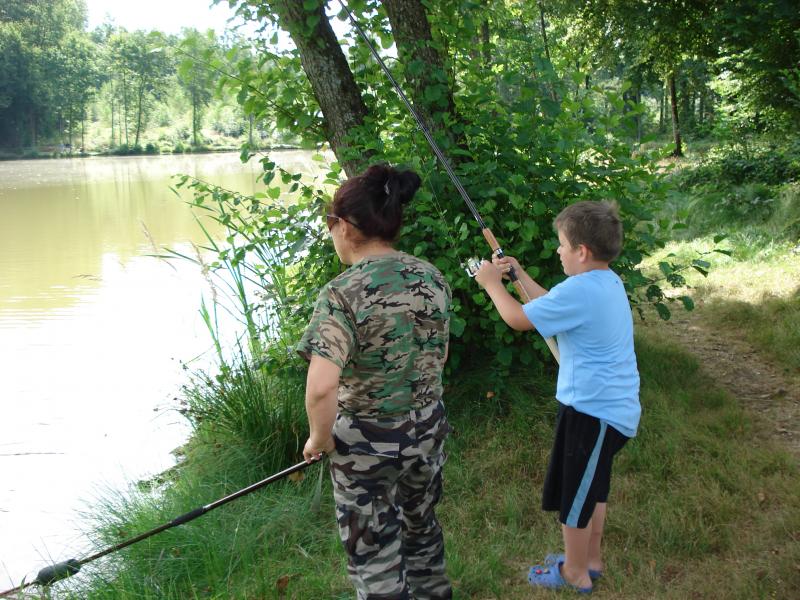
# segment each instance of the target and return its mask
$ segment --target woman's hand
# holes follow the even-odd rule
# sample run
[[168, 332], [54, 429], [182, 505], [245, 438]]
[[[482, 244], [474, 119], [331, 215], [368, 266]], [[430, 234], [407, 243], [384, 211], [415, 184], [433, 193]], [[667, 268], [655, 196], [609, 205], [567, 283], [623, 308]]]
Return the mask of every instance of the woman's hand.
[[488, 261], [483, 260], [480, 267], [475, 275], [474, 279], [479, 285], [485, 289], [493, 285], [499, 284], [502, 285], [502, 280], [503, 274], [499, 268]]
[[322, 454], [330, 454], [335, 448], [335, 443], [332, 436], [328, 436], [328, 439], [318, 439], [314, 437], [310, 437], [305, 444], [303, 451], [304, 460], [308, 463], [321, 459]]

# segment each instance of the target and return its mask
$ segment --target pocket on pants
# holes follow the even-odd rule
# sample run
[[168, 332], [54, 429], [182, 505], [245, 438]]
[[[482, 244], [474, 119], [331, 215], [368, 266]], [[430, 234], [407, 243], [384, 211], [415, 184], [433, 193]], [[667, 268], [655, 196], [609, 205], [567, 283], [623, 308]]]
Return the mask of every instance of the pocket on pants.
[[345, 415], [338, 415], [334, 424], [332, 432], [336, 448], [336, 453], [343, 457], [351, 456], [362, 457], [373, 457], [387, 459], [396, 459], [400, 457], [400, 442], [394, 442], [372, 441], [366, 438], [360, 429], [358, 421]]

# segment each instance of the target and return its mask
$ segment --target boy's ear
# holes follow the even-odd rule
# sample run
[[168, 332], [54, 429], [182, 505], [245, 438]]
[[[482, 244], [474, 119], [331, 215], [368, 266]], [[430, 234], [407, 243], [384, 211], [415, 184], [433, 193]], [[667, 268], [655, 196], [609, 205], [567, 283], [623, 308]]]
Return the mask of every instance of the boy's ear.
[[584, 244], [580, 244], [578, 248], [579, 252], [578, 256], [580, 262], [586, 262], [593, 259], [593, 255], [590, 249]]

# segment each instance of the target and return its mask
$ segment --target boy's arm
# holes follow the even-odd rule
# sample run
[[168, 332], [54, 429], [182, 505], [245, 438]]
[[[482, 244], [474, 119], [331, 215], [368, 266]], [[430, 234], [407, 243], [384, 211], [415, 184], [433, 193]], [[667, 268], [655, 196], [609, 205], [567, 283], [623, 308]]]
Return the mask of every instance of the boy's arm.
[[534, 330], [534, 326], [525, 315], [522, 306], [506, 289], [502, 281], [502, 271], [487, 261], [483, 261], [480, 268], [475, 276], [475, 280], [485, 289], [498, 311], [502, 319], [513, 329], [520, 331]]
[[510, 256], [505, 256], [501, 258], [494, 256], [492, 260], [493, 264], [498, 267], [506, 277], [510, 267], [513, 268], [517, 277], [525, 292], [530, 300], [537, 298], [547, 293], [547, 290], [534, 281], [527, 272], [523, 269], [515, 258]]

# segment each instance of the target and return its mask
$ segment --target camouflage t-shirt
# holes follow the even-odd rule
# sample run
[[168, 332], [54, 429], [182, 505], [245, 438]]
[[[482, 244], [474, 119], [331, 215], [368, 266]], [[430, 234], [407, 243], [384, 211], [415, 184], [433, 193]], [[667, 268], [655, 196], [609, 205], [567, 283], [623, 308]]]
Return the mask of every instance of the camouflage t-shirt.
[[339, 412], [358, 416], [399, 415], [439, 400], [442, 394], [441, 376], [449, 333], [450, 290], [441, 273], [428, 262], [401, 252], [364, 258], [327, 284], [322, 290], [309, 325], [296, 349], [307, 361], [314, 353], [342, 367], [338, 395]]

